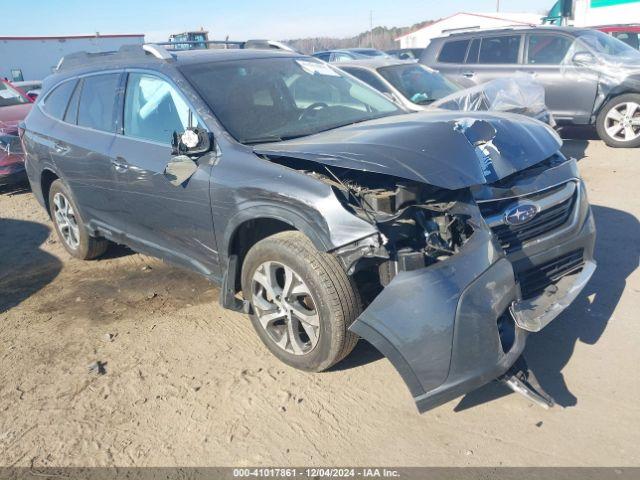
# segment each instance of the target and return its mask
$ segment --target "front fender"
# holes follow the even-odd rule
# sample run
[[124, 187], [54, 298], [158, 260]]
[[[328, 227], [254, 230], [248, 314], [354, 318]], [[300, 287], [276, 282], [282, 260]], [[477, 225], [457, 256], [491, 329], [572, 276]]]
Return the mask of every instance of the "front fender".
[[328, 226], [324, 220], [317, 212], [312, 210], [308, 212], [311, 216], [305, 217], [296, 209], [291, 206], [287, 206], [282, 204], [275, 203], [271, 204], [266, 204], [250, 206], [239, 211], [232, 217], [228, 221], [223, 238], [223, 247], [222, 252], [227, 254], [230, 250], [232, 241], [239, 227], [246, 222], [259, 219], [271, 219], [286, 223], [305, 234], [312, 242], [317, 249], [324, 251], [332, 250], [332, 245]]

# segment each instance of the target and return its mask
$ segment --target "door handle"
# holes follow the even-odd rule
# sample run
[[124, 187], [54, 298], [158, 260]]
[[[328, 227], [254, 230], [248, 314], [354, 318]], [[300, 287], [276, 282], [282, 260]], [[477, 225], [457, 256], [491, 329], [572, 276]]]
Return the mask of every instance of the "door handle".
[[54, 147], [55, 152], [61, 154], [68, 152], [69, 148], [69, 147], [59, 142], [55, 142]]
[[116, 157], [115, 159], [111, 159], [111, 163], [114, 169], [118, 172], [123, 172], [127, 171], [129, 167], [128, 164], [124, 158], [120, 157]]
[[472, 71], [466, 71], [462, 72], [462, 74], [463, 76], [469, 78], [473, 77], [475, 73]]

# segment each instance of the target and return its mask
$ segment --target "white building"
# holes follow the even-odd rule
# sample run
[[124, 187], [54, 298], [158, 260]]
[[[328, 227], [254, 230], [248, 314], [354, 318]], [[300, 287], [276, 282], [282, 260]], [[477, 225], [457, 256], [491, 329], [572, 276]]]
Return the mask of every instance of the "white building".
[[26, 80], [41, 80], [52, 72], [61, 57], [79, 51], [95, 52], [114, 51], [127, 44], [144, 44], [144, 34], [103, 35], [97, 34], [84, 36], [22, 37], [0, 37], [0, 77], [15, 81]]
[[609, 25], [636, 24], [640, 24], [640, 0], [576, 0], [573, 9], [573, 19], [568, 22], [577, 27], [583, 27]]
[[538, 14], [524, 13], [477, 13], [460, 12], [439, 20], [427, 26], [399, 37], [395, 40], [400, 42], [400, 48], [424, 48], [430, 43], [431, 39], [439, 37], [451, 33], [473, 29], [488, 29], [527, 25], [537, 25], [541, 23], [542, 15]]

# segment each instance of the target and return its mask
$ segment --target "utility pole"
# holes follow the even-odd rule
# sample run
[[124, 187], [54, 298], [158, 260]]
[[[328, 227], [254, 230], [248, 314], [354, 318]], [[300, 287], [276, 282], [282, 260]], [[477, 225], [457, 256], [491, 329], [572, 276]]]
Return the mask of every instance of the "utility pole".
[[500, 10], [500, 0], [496, 0], [496, 12], [499, 12]]
[[373, 25], [372, 14], [372, 10], [370, 10], [370, 47], [373, 48], [374, 48], [373, 41]]

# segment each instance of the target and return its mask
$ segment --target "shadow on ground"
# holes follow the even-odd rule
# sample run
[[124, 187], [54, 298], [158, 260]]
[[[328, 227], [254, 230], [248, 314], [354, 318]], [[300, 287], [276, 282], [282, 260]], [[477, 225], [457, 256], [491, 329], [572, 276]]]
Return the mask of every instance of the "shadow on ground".
[[6, 194], [9, 195], [23, 194], [31, 192], [29, 182], [21, 182], [16, 184], [6, 185], [0, 185], [0, 195]]
[[[599, 206], [592, 206], [597, 229], [597, 237], [595, 255], [598, 267], [591, 280], [577, 299], [571, 306], [543, 330], [539, 333], [529, 336], [524, 356], [531, 370], [543, 389], [555, 399], [556, 403], [564, 407], [576, 406], [578, 399], [570, 389], [570, 384], [565, 378], [562, 371], [569, 361], [578, 342], [593, 345], [599, 340], [612, 316], [626, 286], [626, 278], [636, 269], [640, 259], [640, 248], [637, 241], [640, 236], [640, 224], [634, 216], [623, 211]], [[509, 389], [499, 383], [494, 382], [464, 396], [454, 411], [461, 411], [511, 393]]]
[[62, 264], [58, 258], [40, 249], [41, 245], [47, 240], [50, 232], [49, 228], [41, 224], [27, 221], [0, 218], [0, 313], [16, 306], [52, 281], [60, 272]]
[[570, 158], [575, 158], [576, 160], [580, 160], [586, 157], [586, 150], [590, 140], [599, 140], [594, 126], [565, 126], [560, 129], [559, 133], [563, 140], [563, 144], [562, 151], [564, 155]]

